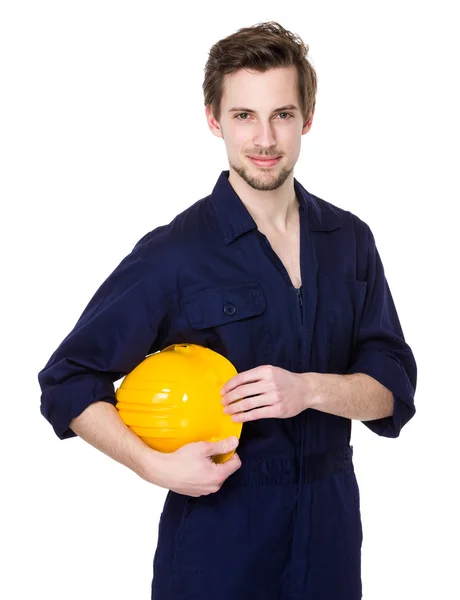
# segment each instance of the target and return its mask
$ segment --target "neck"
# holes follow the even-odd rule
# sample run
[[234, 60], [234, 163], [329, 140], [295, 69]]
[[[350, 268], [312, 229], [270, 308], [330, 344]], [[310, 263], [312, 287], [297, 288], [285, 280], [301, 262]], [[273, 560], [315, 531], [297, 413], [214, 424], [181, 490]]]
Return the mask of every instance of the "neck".
[[295, 193], [293, 177], [292, 172], [288, 178], [279, 188], [272, 190], [258, 190], [253, 188], [242, 178], [230, 168], [229, 182], [258, 226], [261, 231], [271, 231], [279, 233], [286, 233], [297, 222], [298, 214], [299, 202]]

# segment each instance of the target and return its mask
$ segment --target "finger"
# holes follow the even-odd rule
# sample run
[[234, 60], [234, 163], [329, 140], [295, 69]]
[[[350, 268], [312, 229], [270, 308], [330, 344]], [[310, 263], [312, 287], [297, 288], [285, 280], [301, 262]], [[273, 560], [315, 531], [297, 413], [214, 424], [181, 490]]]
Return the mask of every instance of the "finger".
[[207, 442], [204, 447], [204, 453], [206, 457], [214, 456], [216, 455], [225, 454], [232, 451], [237, 447], [239, 443], [239, 439], [235, 436], [231, 436], [230, 438], [226, 438], [222, 440], [215, 442]]
[[241, 467], [241, 460], [235, 452], [228, 460], [223, 463], [220, 463], [216, 465], [219, 469], [219, 471], [225, 479]]
[[270, 385], [264, 381], [259, 381], [257, 382], [238, 386], [237, 388], [232, 390], [231, 392], [227, 392], [223, 395], [221, 400], [223, 405], [229, 404], [238, 400], [244, 398], [261, 394], [266, 392], [270, 390]]
[[227, 406], [225, 406], [223, 410], [225, 414], [235, 414], [246, 411], [254, 409], [263, 407], [270, 406], [270, 396], [267, 394], [261, 394], [259, 395], [235, 402]]
[[276, 416], [273, 409], [273, 406], [267, 407], [257, 408], [246, 412], [242, 412], [232, 415], [232, 420], [235, 422], [244, 422], [251, 421], [263, 418], [275, 418]]
[[225, 383], [220, 392], [225, 393], [243, 384], [250, 382], [256, 381], [262, 378], [264, 371], [265, 373], [264, 365], [262, 365], [252, 369], [239, 373]]

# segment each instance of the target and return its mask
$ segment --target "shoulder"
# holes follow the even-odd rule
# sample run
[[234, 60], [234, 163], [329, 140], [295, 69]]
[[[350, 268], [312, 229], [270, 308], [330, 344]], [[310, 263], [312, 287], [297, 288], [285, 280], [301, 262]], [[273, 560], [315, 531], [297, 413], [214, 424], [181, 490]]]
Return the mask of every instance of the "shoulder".
[[337, 228], [343, 227], [345, 231], [350, 230], [354, 235], [359, 244], [368, 243], [372, 236], [372, 232], [370, 227], [364, 220], [354, 213], [307, 191], [308, 204], [312, 228], [321, 224], [328, 224]]
[[168, 223], [158, 226], [145, 234], [134, 246], [133, 251], [141, 255], [150, 262], [160, 266], [169, 264], [174, 256], [183, 256], [184, 250], [199, 247], [214, 232], [217, 223], [214, 211], [209, 196], [198, 200], [178, 214]]

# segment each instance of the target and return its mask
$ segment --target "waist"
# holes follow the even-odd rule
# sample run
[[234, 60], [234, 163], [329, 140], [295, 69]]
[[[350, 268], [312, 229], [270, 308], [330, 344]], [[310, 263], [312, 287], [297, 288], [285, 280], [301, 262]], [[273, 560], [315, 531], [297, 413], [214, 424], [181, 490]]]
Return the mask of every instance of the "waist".
[[230, 484], [235, 483], [253, 484], [276, 483], [295, 484], [300, 482], [309, 483], [344, 472], [353, 470], [353, 447], [348, 445], [331, 449], [320, 453], [302, 457], [294, 456], [241, 457], [242, 465], [237, 471], [227, 478], [226, 483]]

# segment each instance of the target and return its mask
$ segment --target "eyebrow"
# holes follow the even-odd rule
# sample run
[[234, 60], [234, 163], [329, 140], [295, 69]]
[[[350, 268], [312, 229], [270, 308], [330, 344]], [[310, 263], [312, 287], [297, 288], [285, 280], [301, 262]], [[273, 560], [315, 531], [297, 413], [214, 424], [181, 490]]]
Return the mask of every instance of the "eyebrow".
[[[291, 105], [286, 105], [275, 109], [271, 112], [278, 112], [288, 110], [299, 110], [299, 109], [296, 105], [290, 104]], [[234, 107], [228, 110], [228, 112], [236, 112], [238, 111], [255, 113], [258, 112], [245, 107]]]

